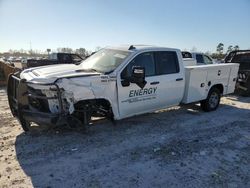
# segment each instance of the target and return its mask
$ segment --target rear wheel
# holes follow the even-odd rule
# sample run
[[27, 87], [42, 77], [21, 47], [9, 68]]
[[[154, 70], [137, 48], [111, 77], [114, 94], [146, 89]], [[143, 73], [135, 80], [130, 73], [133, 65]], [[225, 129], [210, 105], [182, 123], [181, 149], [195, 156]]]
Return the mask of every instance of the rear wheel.
[[221, 94], [220, 90], [216, 88], [211, 88], [208, 94], [207, 99], [206, 99], [202, 101], [201, 102], [201, 106], [202, 110], [206, 111], [207, 112], [216, 110], [218, 107], [220, 102]]

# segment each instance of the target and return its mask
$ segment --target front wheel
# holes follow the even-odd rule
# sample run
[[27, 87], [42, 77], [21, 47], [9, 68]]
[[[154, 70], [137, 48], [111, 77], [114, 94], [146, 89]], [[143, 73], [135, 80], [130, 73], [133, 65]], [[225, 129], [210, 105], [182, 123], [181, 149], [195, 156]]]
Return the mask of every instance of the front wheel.
[[212, 88], [209, 92], [207, 97], [208, 98], [202, 101], [201, 102], [201, 106], [202, 110], [205, 110], [203, 111], [208, 112], [216, 110], [218, 107], [220, 102], [221, 94], [220, 90], [216, 88]]
[[24, 131], [26, 132], [30, 131], [31, 125], [31, 123], [25, 120], [24, 116], [23, 118], [22, 109], [23, 109], [21, 105], [18, 105], [17, 116], [18, 114], [18, 119]]

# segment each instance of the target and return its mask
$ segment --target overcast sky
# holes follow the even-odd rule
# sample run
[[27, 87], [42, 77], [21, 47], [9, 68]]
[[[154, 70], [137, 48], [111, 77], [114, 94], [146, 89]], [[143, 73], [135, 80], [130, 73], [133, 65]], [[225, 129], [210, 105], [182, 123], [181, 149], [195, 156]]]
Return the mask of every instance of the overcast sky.
[[55, 49], [59, 47], [70, 47], [74, 49], [83, 47], [89, 50], [94, 50], [97, 46], [104, 47], [108, 45], [133, 44], [149, 44], [191, 50], [194, 46], [200, 51], [207, 52], [205, 51], [215, 52], [216, 46], [219, 42], [224, 42], [226, 49], [228, 45], [239, 45], [241, 49], [250, 48], [250, 0], [141, 0], [34, 0], [0, 0], [0, 52], [8, 51], [10, 49], [21, 49], [29, 50], [31, 45], [32, 49], [45, 50], [48, 48]]

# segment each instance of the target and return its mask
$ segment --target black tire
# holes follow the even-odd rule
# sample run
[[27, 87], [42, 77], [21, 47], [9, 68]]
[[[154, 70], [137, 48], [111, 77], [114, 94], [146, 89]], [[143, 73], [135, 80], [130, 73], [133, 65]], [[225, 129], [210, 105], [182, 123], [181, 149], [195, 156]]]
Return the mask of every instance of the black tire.
[[201, 107], [203, 111], [208, 112], [213, 111], [217, 109], [220, 103], [221, 93], [219, 89], [217, 88], [211, 88], [208, 94], [207, 99], [206, 99], [202, 101], [201, 102]]
[[19, 119], [19, 121], [24, 131], [25, 132], [26, 132], [30, 131], [31, 127], [30, 122], [28, 122], [23, 118], [22, 117], [18, 117]]
[[19, 105], [17, 113], [18, 113], [18, 119], [24, 131], [26, 132], [30, 131], [31, 125], [31, 123], [26, 121], [23, 117], [22, 112], [22, 106]]
[[30, 131], [31, 127], [30, 123], [23, 119], [20, 119], [19, 121], [24, 131], [26, 132]]

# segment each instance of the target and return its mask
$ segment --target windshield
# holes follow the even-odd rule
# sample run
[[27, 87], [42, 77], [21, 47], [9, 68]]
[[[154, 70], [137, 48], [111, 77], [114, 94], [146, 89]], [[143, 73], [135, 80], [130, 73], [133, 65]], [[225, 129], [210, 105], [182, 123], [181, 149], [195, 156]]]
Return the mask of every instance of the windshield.
[[107, 73], [111, 72], [117, 68], [130, 53], [131, 52], [128, 52], [120, 50], [106, 49], [104, 49], [97, 52], [91, 56], [81, 63], [81, 65], [83, 69], [92, 70], [103, 73]]

